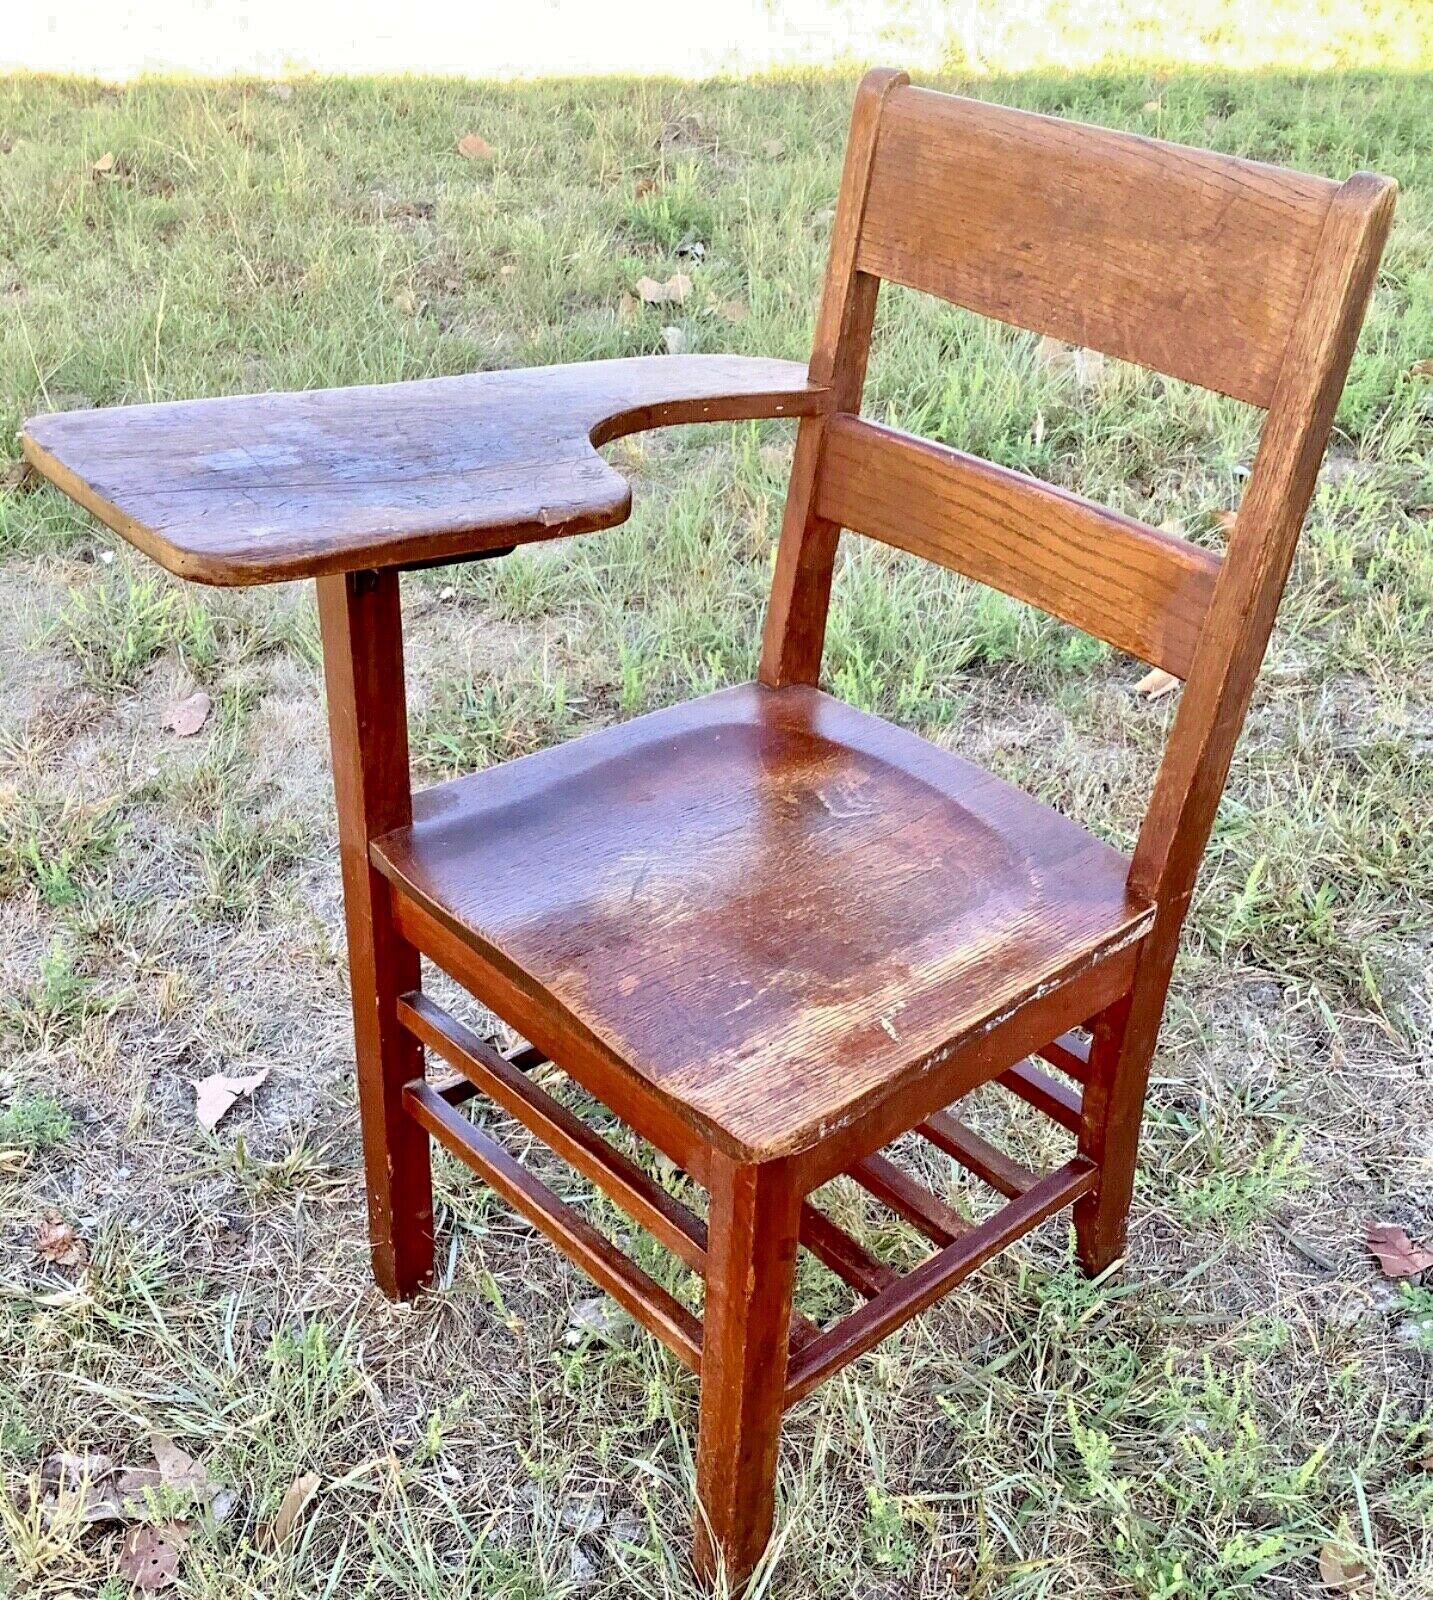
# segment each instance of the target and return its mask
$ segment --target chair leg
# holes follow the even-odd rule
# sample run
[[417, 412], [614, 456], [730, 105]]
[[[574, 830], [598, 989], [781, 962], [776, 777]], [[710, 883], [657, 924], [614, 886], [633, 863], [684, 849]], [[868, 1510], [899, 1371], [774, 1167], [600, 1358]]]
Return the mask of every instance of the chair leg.
[[801, 1197], [783, 1164], [749, 1166], [719, 1161], [712, 1175], [702, 1360], [695, 1563], [708, 1580], [722, 1569], [733, 1591], [745, 1582], [769, 1541], [774, 1513], [774, 1489], [784, 1392]]
[[420, 985], [420, 957], [394, 926], [389, 885], [371, 866], [368, 847], [374, 836], [412, 820], [397, 573], [385, 572], [319, 578], [318, 585], [344, 892], [371, 1247], [375, 1280], [389, 1298], [408, 1299], [430, 1280], [433, 1266], [433, 1210], [428, 1135], [402, 1107], [402, 1085], [424, 1072], [423, 1047], [397, 1023], [397, 996]]
[[1097, 1187], [1075, 1203], [1074, 1216], [1078, 1256], [1087, 1274], [1092, 1277], [1104, 1271], [1124, 1253], [1145, 1094], [1159, 1018], [1157, 1009], [1152, 1026], [1141, 1026], [1135, 991], [1110, 1007], [1092, 1022], [1088, 1078], [1084, 1089], [1079, 1151], [1097, 1165], [1100, 1174]]

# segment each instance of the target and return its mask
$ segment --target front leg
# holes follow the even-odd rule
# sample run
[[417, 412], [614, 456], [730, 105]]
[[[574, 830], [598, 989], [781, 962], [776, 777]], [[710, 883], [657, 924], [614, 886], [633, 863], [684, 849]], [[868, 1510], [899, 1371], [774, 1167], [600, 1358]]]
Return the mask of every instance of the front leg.
[[786, 1164], [741, 1165], [717, 1157], [712, 1171], [702, 1358], [695, 1560], [700, 1573], [711, 1579], [723, 1568], [733, 1592], [746, 1580], [767, 1545], [772, 1527], [779, 1432], [783, 1406], [801, 1196]]
[[397, 1022], [396, 999], [420, 985], [420, 956], [393, 925], [390, 885], [370, 864], [370, 840], [412, 820], [398, 573], [389, 570], [320, 577], [317, 581], [337, 807], [374, 1279], [389, 1298], [408, 1299], [430, 1280], [433, 1267], [433, 1208], [428, 1135], [403, 1109], [402, 1085], [424, 1073], [423, 1047]]

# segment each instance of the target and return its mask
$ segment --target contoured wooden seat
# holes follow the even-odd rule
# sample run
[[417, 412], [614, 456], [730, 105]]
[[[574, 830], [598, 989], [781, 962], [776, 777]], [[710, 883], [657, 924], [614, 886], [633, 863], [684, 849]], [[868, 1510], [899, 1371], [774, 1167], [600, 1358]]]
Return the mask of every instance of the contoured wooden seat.
[[[919, 90], [898, 73], [874, 72], [859, 87], [810, 366], [716, 357], [650, 358], [323, 393], [213, 400], [33, 419], [23, 442], [35, 466], [170, 570], [211, 583], [318, 578], [344, 881], [374, 1273], [386, 1293], [406, 1298], [432, 1278], [431, 1138], [469, 1163], [701, 1376], [697, 1561], [743, 1581], [769, 1539], [781, 1412], [1050, 1214], [1071, 1206], [1081, 1263], [1099, 1273], [1123, 1251], [1146, 1081], [1185, 912], [1281, 593], [1392, 214], [1394, 185], [1363, 173], [1343, 183]], [[634, 427], [757, 415], [801, 417], [758, 680], [414, 796], [409, 774], [398, 573], [620, 522], [630, 495], [594, 446]], [[999, 587], [1187, 681], [1133, 857], [954, 756], [832, 699], [817, 688], [836, 545], [847, 528]], [[859, 416], [875, 303], [883, 279], [1224, 393], [1269, 413], [1230, 542], [1221, 558], [1077, 496]], [[699, 1318], [463, 1113], [481, 1093], [540, 1136], [704, 1280]], [[1030, 1171], [963, 1125], [952, 1106], [986, 1081], [999, 1081], [1070, 1132], [1070, 1157], [1047, 1173]], [[530, 1078], [553, 1060], [707, 1191], [703, 1219]], [[809, 1197], [844, 1172], [930, 1239], [927, 1257], [904, 1275], [835, 1225]], [[911, 1130], [952, 1157], [1006, 1202], [973, 1223], [882, 1151]], [[422, 958], [448, 970], [529, 1042], [506, 1058], [422, 992]], [[797, 1249], [807, 1248], [851, 1286], [859, 1307], [822, 1329], [792, 1308]]]
[[953, 755], [807, 686], [746, 685], [667, 709], [415, 795], [413, 823], [374, 841], [374, 859], [397, 893], [400, 921], [421, 946], [435, 924], [512, 984], [522, 1032], [536, 1039], [560, 1019], [608, 1067], [740, 1162], [762, 1162], [808, 1150], [931, 1066], [970, 1048], [993, 1018], [1073, 985], [1068, 1023], [1084, 1022], [1092, 995], [1121, 993], [1154, 908], [1129, 894], [1127, 859], [1048, 807]]

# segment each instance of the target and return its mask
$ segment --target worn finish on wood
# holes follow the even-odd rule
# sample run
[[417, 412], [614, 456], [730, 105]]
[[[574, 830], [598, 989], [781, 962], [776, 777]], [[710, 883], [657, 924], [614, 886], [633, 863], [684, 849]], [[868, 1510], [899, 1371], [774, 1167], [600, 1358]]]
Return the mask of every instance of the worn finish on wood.
[[[1123, 1248], [1146, 1081], [1183, 920], [1285, 580], [1391, 217], [1394, 185], [1363, 173], [1345, 184], [920, 90], [882, 70], [858, 90], [810, 369], [726, 358], [644, 359], [299, 396], [269, 396], [37, 419], [24, 442], [37, 467], [170, 569], [215, 583], [319, 574], [376, 1274], [390, 1294], [411, 1294], [432, 1266], [427, 1133], [445, 1142], [702, 1375], [698, 1562], [742, 1583], [769, 1537], [780, 1412], [1053, 1212], [1072, 1205], [1082, 1264], [1102, 1272]], [[709, 697], [409, 798], [396, 572], [356, 572], [454, 559], [621, 521], [628, 491], [593, 446], [633, 427], [756, 415], [801, 416], [757, 684]], [[835, 554], [843, 526], [997, 586], [1188, 680], [1132, 863], [1010, 785], [816, 691]], [[885, 278], [1268, 408], [1268, 423], [1223, 561], [1066, 492], [858, 418], [879, 284]], [[706, 1279], [704, 1325], [455, 1109], [471, 1090], [487, 1093], [599, 1185]], [[550, 1058], [710, 1191], [707, 1226], [523, 1074]], [[1079, 1152], [1056, 1173], [1035, 1174], [963, 1125], [950, 1105], [995, 1079], [1076, 1135]], [[901, 1276], [818, 1212], [807, 1196], [845, 1172], [939, 1247]], [[972, 1226], [879, 1151], [912, 1128], [1009, 1201]], [[420, 949], [533, 1042], [511, 1062], [447, 1017], [418, 991]], [[865, 1300], [824, 1331], [791, 1310], [798, 1240]], [[420, 1039], [467, 1075], [458, 1086], [423, 1082]]]
[[406, 708], [398, 574], [357, 573], [323, 579], [318, 586], [347, 931], [359, 1099], [363, 1134], [370, 1237], [376, 1280], [388, 1295], [406, 1299], [431, 1279], [433, 1256], [433, 1214], [428, 1140], [401, 1113], [402, 1086], [421, 1071], [422, 1053], [396, 1019], [397, 997], [419, 983], [419, 955], [395, 927], [388, 887], [369, 862], [369, 845], [375, 834], [407, 823], [411, 817]]
[[978, 1226], [969, 1229], [940, 1252], [927, 1259], [799, 1353], [792, 1367], [784, 1403], [793, 1404], [835, 1371], [874, 1346], [909, 1319], [939, 1299], [980, 1266], [1047, 1217], [1075, 1201], [1093, 1187], [1096, 1175], [1093, 1164], [1078, 1155], [1057, 1171], [1045, 1177]]
[[418, 1079], [404, 1087], [404, 1106], [413, 1126], [423, 1129], [474, 1170], [513, 1207], [578, 1264], [606, 1292], [666, 1344], [689, 1368], [701, 1367], [703, 1328], [687, 1309], [524, 1167], [498, 1142], [474, 1126], [424, 1081]]
[[703, 1333], [697, 1485], [699, 1504], [696, 1544], [697, 1567], [711, 1575], [722, 1569], [737, 1583], [750, 1571], [767, 1543], [772, 1525], [777, 1446], [785, 1392], [788, 1340], [801, 1196], [786, 1164], [740, 1165], [721, 1158], [715, 1165], [710, 1190], [710, 1243]]
[[398, 1001], [398, 1021], [427, 1047], [438, 1052], [484, 1093], [607, 1194], [616, 1204], [695, 1271], [704, 1272], [706, 1261], [706, 1225], [558, 1101], [538, 1087], [491, 1046], [421, 993], [412, 993]]
[[1327, 180], [1221, 154], [915, 88], [903, 88], [889, 96], [882, 119], [857, 265], [871, 274], [940, 296], [982, 314], [1100, 351], [1262, 406], [1269, 403], [1320, 245], [1320, 230], [1337, 186]]
[[601, 1051], [610, 1063], [738, 1160], [766, 1160], [808, 1148], [951, 1055], [971, 1033], [1137, 941], [1151, 912], [1126, 894], [1128, 860], [1052, 810], [958, 758], [812, 689], [739, 686], [419, 793], [412, 824], [374, 843], [373, 857], [406, 904], [415, 903]]
[[645, 357], [303, 393], [244, 396], [39, 416], [27, 422], [21, 443], [30, 462], [109, 526], [179, 576], [213, 584], [249, 584], [353, 570], [440, 561], [617, 524], [630, 514], [631, 488], [594, 447], [631, 432], [669, 424], [812, 414], [828, 397], [796, 363], [740, 356]]
[[825, 446], [815, 502], [817, 515], [1002, 590], [1179, 677], [1187, 676], [1221, 564], [1213, 553], [1071, 493], [949, 448], [847, 415], [837, 415], [825, 421]]

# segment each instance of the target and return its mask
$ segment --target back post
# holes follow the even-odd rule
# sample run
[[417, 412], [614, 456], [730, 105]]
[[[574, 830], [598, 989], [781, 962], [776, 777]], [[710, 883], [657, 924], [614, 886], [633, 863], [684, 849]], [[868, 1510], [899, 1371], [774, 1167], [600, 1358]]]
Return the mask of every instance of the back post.
[[[809, 371], [810, 381], [832, 386], [832, 413], [859, 412], [880, 280], [856, 267], [881, 115], [889, 93], [910, 83], [907, 73], [877, 68], [864, 75], [856, 95]], [[822, 656], [839, 526], [815, 514], [815, 493], [826, 422], [826, 413], [802, 419], [798, 431], [763, 642], [758, 678], [767, 687], [817, 683]]]
[[1252, 469], [1131, 864], [1130, 889], [1158, 907], [1153, 931], [1142, 949], [1131, 994], [1093, 1026], [1089, 1078], [1084, 1090], [1080, 1150], [1100, 1168], [1099, 1186], [1075, 1206], [1075, 1222], [1081, 1260], [1090, 1272], [1101, 1272], [1123, 1252], [1147, 1082], [1180, 934], [1278, 609], [1391, 223], [1398, 186], [1387, 178], [1360, 172], [1341, 185], [1331, 200], [1299, 313], [1286, 345]]

